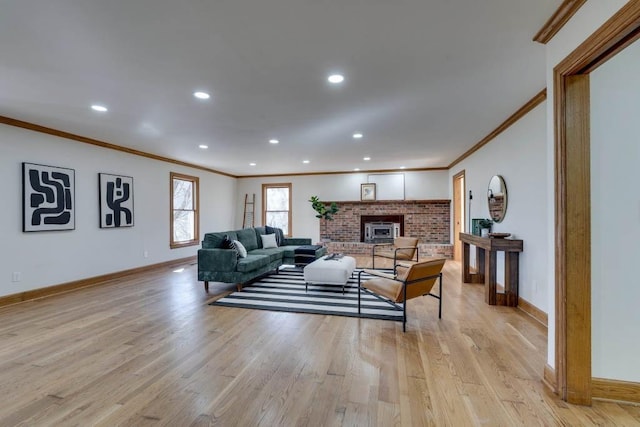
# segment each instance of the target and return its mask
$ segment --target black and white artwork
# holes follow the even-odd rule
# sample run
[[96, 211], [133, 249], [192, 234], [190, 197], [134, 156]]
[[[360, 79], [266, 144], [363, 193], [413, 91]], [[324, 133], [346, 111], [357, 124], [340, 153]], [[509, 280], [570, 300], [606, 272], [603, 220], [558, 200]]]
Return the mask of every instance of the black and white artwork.
[[23, 176], [23, 232], [42, 231], [69, 230], [75, 229], [75, 202], [74, 198], [75, 188], [75, 173], [73, 169], [22, 162]]
[[130, 227], [134, 225], [133, 182], [132, 177], [102, 173], [99, 173], [99, 192], [100, 214], [100, 228], [107, 228]]

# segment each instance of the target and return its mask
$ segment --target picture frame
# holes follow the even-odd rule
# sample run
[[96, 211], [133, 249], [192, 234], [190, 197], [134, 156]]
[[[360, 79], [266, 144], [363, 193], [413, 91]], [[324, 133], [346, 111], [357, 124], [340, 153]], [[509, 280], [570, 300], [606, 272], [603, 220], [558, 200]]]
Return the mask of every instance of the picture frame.
[[110, 228], [133, 227], [134, 221], [133, 177], [127, 176], [104, 173], [99, 173], [99, 202], [100, 228]]
[[375, 201], [376, 199], [376, 184], [374, 183], [365, 183], [361, 184], [361, 200], [364, 201]]
[[75, 230], [75, 169], [22, 162], [23, 232]]

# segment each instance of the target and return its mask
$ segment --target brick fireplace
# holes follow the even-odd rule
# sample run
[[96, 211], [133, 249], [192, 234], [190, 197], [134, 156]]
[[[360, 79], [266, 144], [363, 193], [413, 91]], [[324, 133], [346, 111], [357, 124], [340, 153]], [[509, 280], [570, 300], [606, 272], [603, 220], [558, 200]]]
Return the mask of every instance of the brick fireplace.
[[392, 223], [402, 223], [401, 234], [408, 237], [418, 237], [420, 241], [420, 253], [429, 256], [439, 256], [452, 257], [452, 246], [450, 240], [450, 200], [400, 200], [398, 201], [350, 201], [336, 202], [339, 208], [338, 213], [334, 215], [332, 221], [320, 220], [320, 236], [322, 241], [326, 243], [330, 252], [346, 252], [354, 254], [367, 254], [371, 252], [371, 244], [363, 242], [364, 227], [362, 217], [368, 220], [376, 219], [383, 220], [389, 219]]

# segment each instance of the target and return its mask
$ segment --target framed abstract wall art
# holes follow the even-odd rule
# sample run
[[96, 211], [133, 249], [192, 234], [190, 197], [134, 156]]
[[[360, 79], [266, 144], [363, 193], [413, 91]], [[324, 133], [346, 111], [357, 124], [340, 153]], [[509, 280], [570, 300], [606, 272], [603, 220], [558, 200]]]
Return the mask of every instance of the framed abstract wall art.
[[75, 229], [75, 171], [72, 169], [22, 162], [23, 190], [23, 232], [70, 230]]
[[109, 228], [130, 227], [134, 225], [133, 179], [132, 177], [102, 173], [99, 173], [99, 195], [100, 217], [100, 228]]

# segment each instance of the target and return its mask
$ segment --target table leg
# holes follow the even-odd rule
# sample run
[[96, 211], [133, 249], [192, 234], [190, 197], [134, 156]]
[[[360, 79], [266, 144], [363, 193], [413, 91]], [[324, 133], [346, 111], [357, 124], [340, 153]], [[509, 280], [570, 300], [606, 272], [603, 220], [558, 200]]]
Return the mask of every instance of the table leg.
[[519, 252], [507, 252], [505, 258], [505, 288], [506, 306], [516, 307], [518, 305], [519, 291]]
[[490, 305], [497, 305], [497, 297], [496, 293], [497, 289], [497, 263], [496, 261], [497, 255], [495, 251], [483, 251], [484, 253], [488, 252], [487, 256], [485, 274], [485, 302]]

